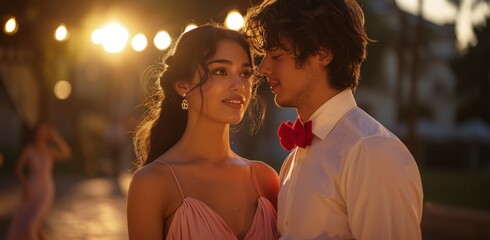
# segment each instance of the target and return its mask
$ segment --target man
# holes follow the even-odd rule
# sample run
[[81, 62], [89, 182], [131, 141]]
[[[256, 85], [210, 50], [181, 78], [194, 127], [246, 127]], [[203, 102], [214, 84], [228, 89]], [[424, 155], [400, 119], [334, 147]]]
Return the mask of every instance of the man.
[[358, 84], [361, 65], [366, 56], [366, 45], [369, 40], [364, 29], [364, 15], [356, 0], [268, 0], [264, 3], [249, 10], [245, 30], [255, 51], [265, 55], [258, 72], [265, 76], [278, 106], [296, 108], [299, 117], [295, 124], [282, 125], [278, 133], [281, 138], [281, 144], [292, 151], [285, 161], [280, 173], [280, 190], [278, 204], [278, 228], [282, 239], [421, 239], [420, 223], [422, 214], [423, 196], [419, 172], [415, 161], [403, 143], [394, 135], [357, 106], [353, 94]]

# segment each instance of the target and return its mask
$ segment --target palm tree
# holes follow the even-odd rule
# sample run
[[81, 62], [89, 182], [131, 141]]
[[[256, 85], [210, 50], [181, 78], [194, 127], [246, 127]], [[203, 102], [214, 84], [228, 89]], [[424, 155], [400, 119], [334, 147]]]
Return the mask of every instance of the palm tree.
[[[481, 4], [490, 4], [490, 0], [448, 0], [448, 2], [455, 6], [457, 10], [457, 14], [455, 22], [455, 27], [458, 28], [460, 24], [463, 24], [463, 22], [459, 21], [458, 20], [461, 15], [461, 14], [465, 14], [466, 13], [464, 12], [469, 10], [465, 8], [467, 3], [471, 4], [469, 11], [472, 12], [476, 10]], [[467, 46], [462, 46], [464, 51], [466, 51]], [[472, 30], [474, 31], [473, 27]]]

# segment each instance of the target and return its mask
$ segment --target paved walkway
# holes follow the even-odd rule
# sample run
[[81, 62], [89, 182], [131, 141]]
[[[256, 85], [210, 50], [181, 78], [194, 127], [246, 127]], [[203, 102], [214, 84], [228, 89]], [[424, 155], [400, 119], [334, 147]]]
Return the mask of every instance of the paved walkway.
[[[68, 176], [55, 176], [57, 192], [54, 205], [46, 221], [45, 228], [46, 240], [127, 240], [126, 211], [126, 197], [130, 176], [124, 174], [117, 182], [110, 178], [87, 178]], [[471, 239], [490, 239], [490, 232], [488, 228], [490, 224], [490, 214], [473, 211], [446, 206], [434, 205], [426, 205], [422, 225], [424, 240], [437, 240], [441, 239], [448, 240]], [[0, 176], [0, 240], [5, 238], [11, 216], [21, 197], [20, 186], [15, 178], [11, 176]]]
[[[47, 240], [68, 240], [72, 239], [81, 240], [91, 240], [96, 239], [100, 240], [127, 239], [126, 212], [126, 200], [127, 186], [129, 182], [129, 176], [125, 175], [117, 182], [110, 178], [89, 178], [56, 176], [55, 178], [57, 191], [54, 205], [46, 221], [45, 228], [45, 236]], [[4, 239], [7, 231], [11, 216], [21, 196], [20, 187], [14, 178], [0, 177], [0, 239]]]

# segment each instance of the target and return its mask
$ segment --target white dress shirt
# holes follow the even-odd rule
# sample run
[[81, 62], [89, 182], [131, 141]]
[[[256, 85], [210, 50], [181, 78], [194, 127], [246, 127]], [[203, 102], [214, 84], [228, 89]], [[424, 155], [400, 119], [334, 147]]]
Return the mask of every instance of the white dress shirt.
[[313, 136], [312, 144], [304, 148], [296, 147], [286, 159], [280, 172], [281, 187], [278, 202], [278, 228], [282, 239], [347, 239], [378, 240], [390, 239], [403, 240], [414, 240], [421, 239], [420, 223], [422, 215], [423, 199], [422, 185], [417, 165], [412, 156], [403, 143], [393, 134], [357, 106], [351, 90], [349, 89], [339, 93], [325, 103], [311, 116]]

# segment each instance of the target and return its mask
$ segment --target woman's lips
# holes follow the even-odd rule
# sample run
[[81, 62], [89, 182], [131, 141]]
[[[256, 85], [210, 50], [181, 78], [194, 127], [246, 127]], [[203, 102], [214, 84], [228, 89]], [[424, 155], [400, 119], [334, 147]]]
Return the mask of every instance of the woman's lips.
[[221, 101], [226, 105], [230, 107], [235, 108], [237, 109], [242, 108], [243, 104], [244, 104], [244, 100], [242, 99], [226, 99]]

